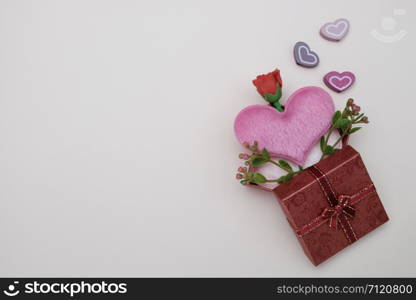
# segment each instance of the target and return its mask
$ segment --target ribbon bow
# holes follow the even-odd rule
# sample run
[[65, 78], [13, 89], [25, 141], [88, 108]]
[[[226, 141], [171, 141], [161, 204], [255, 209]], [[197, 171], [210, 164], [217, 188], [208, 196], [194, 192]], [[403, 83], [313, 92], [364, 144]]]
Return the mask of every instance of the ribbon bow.
[[348, 204], [351, 202], [352, 197], [347, 195], [340, 195], [337, 199], [337, 204], [334, 206], [330, 206], [324, 209], [324, 210], [321, 215], [324, 219], [329, 219], [329, 226], [330, 228], [337, 229], [338, 224], [342, 215], [349, 216], [347, 217], [353, 218], [355, 214], [355, 208], [354, 208]]

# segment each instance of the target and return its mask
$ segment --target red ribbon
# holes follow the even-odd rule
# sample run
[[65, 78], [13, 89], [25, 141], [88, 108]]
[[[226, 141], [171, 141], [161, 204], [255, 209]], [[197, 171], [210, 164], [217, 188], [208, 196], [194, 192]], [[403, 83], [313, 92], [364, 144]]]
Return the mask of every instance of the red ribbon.
[[352, 219], [355, 215], [355, 208], [349, 205], [350, 200], [351, 202], [351, 197], [347, 195], [342, 195], [338, 197], [338, 204], [333, 207], [331, 206], [325, 208], [321, 215], [324, 219], [329, 219], [329, 227], [334, 229], [338, 229], [338, 224], [340, 221], [342, 215], [346, 215], [344, 216], [349, 217]]
[[355, 217], [356, 210], [352, 205], [363, 199], [369, 195], [376, 192], [375, 187], [371, 184], [362, 190], [352, 196], [346, 195], [341, 195], [337, 196], [332, 187], [330, 182], [325, 174], [319, 168], [314, 165], [307, 169], [316, 179], [329, 204], [318, 217], [313, 220], [308, 224], [304, 225], [301, 229], [296, 231], [298, 236], [302, 236], [310, 232], [328, 221], [329, 228], [338, 229], [338, 224], [341, 227], [349, 243], [356, 242], [357, 238], [349, 220]]

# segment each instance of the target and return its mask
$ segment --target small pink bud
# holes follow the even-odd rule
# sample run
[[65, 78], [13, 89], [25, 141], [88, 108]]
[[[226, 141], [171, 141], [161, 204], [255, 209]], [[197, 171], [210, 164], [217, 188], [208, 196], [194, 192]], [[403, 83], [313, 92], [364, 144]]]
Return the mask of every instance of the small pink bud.
[[248, 160], [250, 157], [250, 155], [246, 154], [244, 154], [243, 157], [243, 159]]
[[239, 173], [237, 175], [236, 173], [236, 178], [237, 180], [241, 180], [243, 177], [243, 175]]
[[241, 144], [245, 147], [248, 148], [250, 146], [248, 142], [246, 141], [245, 141]]
[[351, 97], [349, 100], [348, 98], [347, 105], [348, 106], [352, 106], [354, 103], [354, 101]]
[[245, 172], [245, 168], [243, 167], [239, 167], [238, 170], [238, 172], [242, 172], [241, 173]]
[[360, 106], [359, 106], [355, 104], [353, 104], [352, 107], [352, 111], [355, 112], [359, 112], [361, 110]]
[[240, 153], [238, 157], [241, 159], [244, 159], [244, 153]]

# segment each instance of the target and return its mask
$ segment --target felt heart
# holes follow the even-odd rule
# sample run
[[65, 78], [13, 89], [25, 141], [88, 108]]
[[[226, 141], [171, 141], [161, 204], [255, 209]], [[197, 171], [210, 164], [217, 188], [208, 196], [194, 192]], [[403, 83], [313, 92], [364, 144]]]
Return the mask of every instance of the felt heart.
[[255, 105], [247, 107], [238, 114], [235, 120], [234, 126], [235, 134], [240, 143], [247, 142], [251, 144], [257, 140], [260, 149], [265, 148], [270, 152], [272, 156], [286, 159], [300, 165], [303, 165], [311, 149], [326, 132], [330, 128], [332, 118], [334, 111], [334, 104], [330, 95], [324, 89], [317, 87], [305, 87], [298, 90], [291, 95], [286, 103], [284, 112], [277, 111], [274, 107], [266, 105]]
[[345, 37], [345, 36], [348, 32], [349, 28], [349, 24], [348, 20], [344, 19], [338, 19], [338, 20], [324, 24], [321, 28], [320, 31], [321, 36], [328, 40], [334, 41], [338, 41]]
[[309, 46], [306, 43], [302, 42], [297, 42], [294, 47], [294, 57], [297, 64], [301, 66], [311, 68], [317, 66], [319, 63], [319, 59], [318, 55], [314, 52], [310, 50]]
[[355, 81], [355, 75], [351, 72], [344, 72], [340, 73], [335, 71], [331, 71], [325, 75], [323, 80], [326, 85], [331, 89], [337, 92], [341, 92], [344, 91], [350, 87]]

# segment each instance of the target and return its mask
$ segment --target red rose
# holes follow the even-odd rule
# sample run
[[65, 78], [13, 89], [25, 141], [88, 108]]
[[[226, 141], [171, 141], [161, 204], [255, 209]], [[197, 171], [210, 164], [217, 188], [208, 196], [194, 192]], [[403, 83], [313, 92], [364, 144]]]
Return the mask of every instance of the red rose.
[[260, 75], [252, 82], [256, 87], [258, 92], [263, 96], [265, 100], [272, 104], [276, 109], [282, 112], [284, 110], [283, 106], [279, 103], [282, 93], [281, 86], [282, 88], [282, 81], [280, 75], [280, 70], [277, 69], [267, 74]]
[[266, 94], [270, 94], [275, 95], [277, 92], [277, 87], [281, 88], [282, 86], [282, 81], [280, 75], [280, 70], [277, 69], [267, 74], [259, 75], [256, 79], [252, 81], [253, 83], [256, 87], [258, 92], [264, 97], [266, 97]]

